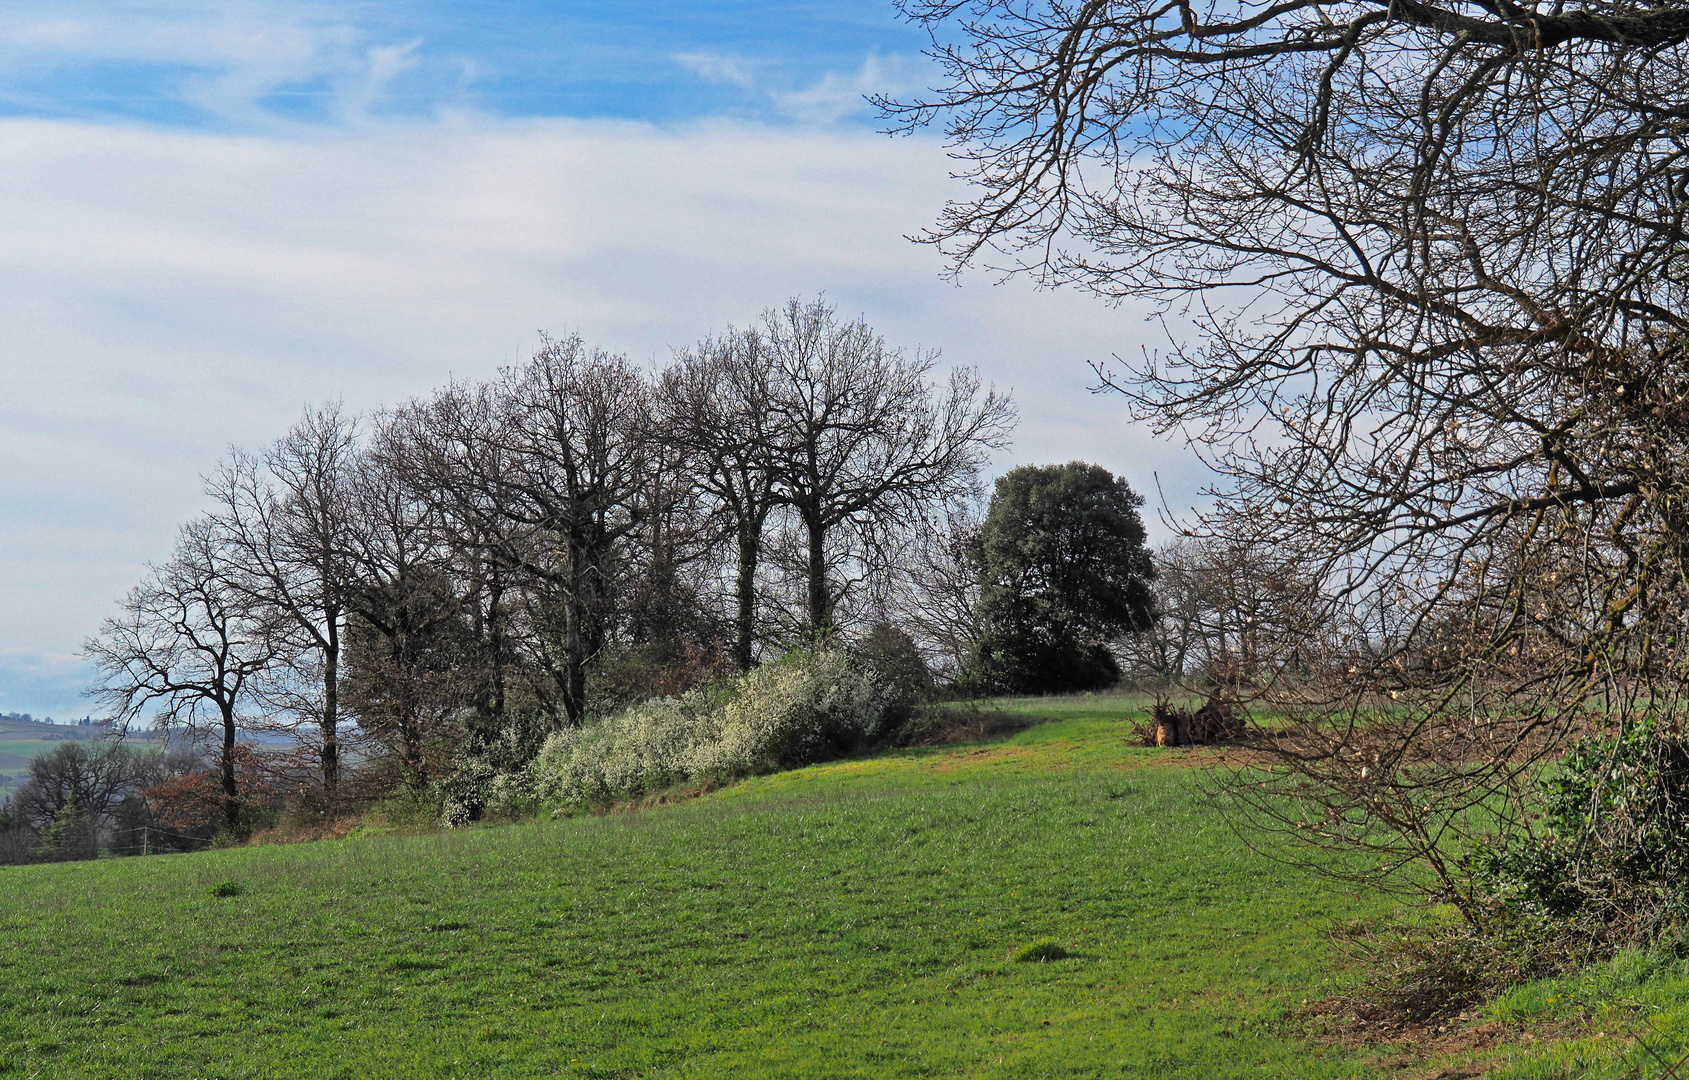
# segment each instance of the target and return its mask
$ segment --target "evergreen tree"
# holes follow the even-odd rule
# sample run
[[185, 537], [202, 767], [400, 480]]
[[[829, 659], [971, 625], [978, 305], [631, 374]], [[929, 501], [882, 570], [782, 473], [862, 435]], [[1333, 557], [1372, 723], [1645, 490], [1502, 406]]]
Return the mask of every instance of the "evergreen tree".
[[1000, 478], [977, 544], [982, 577], [980, 617], [984, 630], [962, 681], [977, 691], [1008, 693], [1051, 693], [1104, 688], [1117, 682], [1120, 672], [1109, 644], [1121, 634], [1145, 630], [1155, 621], [1150, 583], [1155, 575], [1138, 509], [1143, 500], [1126, 482], [1093, 463], [1071, 462], [1063, 465], [1018, 467]]

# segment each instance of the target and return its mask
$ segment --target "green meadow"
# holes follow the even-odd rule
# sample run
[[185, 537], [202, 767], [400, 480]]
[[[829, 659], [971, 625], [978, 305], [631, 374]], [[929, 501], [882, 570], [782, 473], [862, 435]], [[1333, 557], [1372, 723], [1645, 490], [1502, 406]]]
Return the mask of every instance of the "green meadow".
[[[1401, 899], [1340, 886], [1252, 853], [1202, 800], [1197, 773], [1207, 754], [1127, 745], [1141, 702], [1102, 696], [1011, 704], [1045, 721], [1005, 740], [882, 754], [757, 779], [697, 797], [603, 815], [156, 857], [0, 869], [0, 1075], [55, 1077], [1331, 1077], [1472, 1075], [1489, 1066], [1511, 1076], [1575, 1076], [1565, 1061], [1622, 1063], [1636, 1048], [1615, 1034], [1642, 1014], [1616, 1002], [1670, 981], [1619, 972], [1596, 997], [1622, 1012], [1599, 1039], [1582, 1021], [1603, 1016], [1544, 985], [1514, 995], [1499, 1043], [1409, 1050], [1316, 1033], [1302, 1007], [1350, 989], [1360, 975], [1332, 931], [1361, 919], [1389, 918]], [[1050, 938], [1066, 958], [1017, 963], [1011, 953]]]

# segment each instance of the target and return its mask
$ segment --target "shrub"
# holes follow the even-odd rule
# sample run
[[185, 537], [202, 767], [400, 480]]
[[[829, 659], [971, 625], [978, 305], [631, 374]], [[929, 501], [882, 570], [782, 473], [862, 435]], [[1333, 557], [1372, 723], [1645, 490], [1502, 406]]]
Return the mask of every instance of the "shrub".
[[886, 699], [874, 682], [834, 648], [795, 653], [715, 688], [650, 700], [629, 707], [597, 723], [551, 735], [530, 769], [527, 783], [535, 798], [553, 805], [576, 806], [625, 799], [685, 782], [718, 781], [805, 765], [857, 748], [880, 734]]
[[1357, 957], [1366, 963], [1363, 984], [1353, 997], [1370, 1007], [1409, 1021], [1424, 1021], [1457, 1013], [1510, 986], [1557, 973], [1570, 960], [1552, 930], [1537, 920], [1493, 912], [1479, 923], [1447, 921], [1399, 925], [1366, 935], [1354, 944]]
[[1678, 732], [1663, 732], [1652, 719], [1628, 724], [1617, 738], [1589, 737], [1579, 741], [1540, 781], [1540, 826], [1535, 834], [1480, 848], [1469, 861], [1476, 902], [1505, 924], [1531, 922], [1537, 935], [1559, 938], [1562, 951], [1570, 949], [1591, 960], [1628, 945], [1644, 945], [1681, 937], [1689, 911], [1689, 746]]
[[719, 648], [699, 646], [688, 642], [679, 642], [668, 648], [608, 648], [596, 658], [587, 675], [587, 697], [594, 717], [609, 716], [654, 697], [676, 697], [695, 689], [706, 688], [731, 674], [734, 670], [730, 657]]
[[429, 786], [435, 801], [439, 804], [441, 822], [453, 828], [481, 819], [486, 814], [503, 817], [529, 817], [535, 810], [524, 797], [523, 783], [511, 783], [525, 779], [526, 767], [537, 754], [546, 737], [546, 718], [533, 708], [509, 710], [497, 723], [484, 721], [467, 724], [468, 731], [457, 750], [453, 770]]
[[881, 688], [887, 699], [887, 723], [895, 727], [907, 720], [917, 706], [933, 697], [934, 683], [931, 671], [918, 645], [906, 631], [888, 622], [879, 622], [852, 649], [857, 662]]

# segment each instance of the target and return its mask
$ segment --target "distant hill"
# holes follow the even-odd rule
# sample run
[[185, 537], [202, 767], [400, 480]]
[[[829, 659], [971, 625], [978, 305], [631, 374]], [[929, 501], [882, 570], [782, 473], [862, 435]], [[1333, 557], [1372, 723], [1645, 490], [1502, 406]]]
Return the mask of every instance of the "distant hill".
[[[64, 742], [93, 740], [107, 734], [108, 725], [91, 721], [84, 723], [54, 723], [36, 719], [28, 713], [0, 713], [0, 798], [27, 776], [30, 759], [50, 752]], [[130, 741], [149, 741], [147, 732], [131, 732]]]
[[105, 731], [105, 727], [88, 720], [72, 723], [54, 723], [51, 718], [35, 719], [29, 713], [0, 713], [0, 738], [37, 738], [52, 741], [62, 741], [66, 739], [92, 739]]

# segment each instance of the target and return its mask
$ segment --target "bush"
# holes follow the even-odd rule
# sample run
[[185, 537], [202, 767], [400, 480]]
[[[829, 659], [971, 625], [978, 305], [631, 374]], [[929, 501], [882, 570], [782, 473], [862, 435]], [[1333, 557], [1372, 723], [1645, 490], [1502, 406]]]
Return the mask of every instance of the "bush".
[[1535, 919], [1514, 917], [1494, 910], [1479, 923], [1434, 920], [1426, 924], [1404, 924], [1369, 933], [1356, 942], [1355, 950], [1366, 969], [1362, 986], [1353, 996], [1368, 1007], [1410, 1021], [1421, 1022], [1457, 1013], [1513, 985], [1552, 975], [1578, 960], [1575, 953], [1567, 953], [1553, 933], [1555, 928]]
[[899, 728], [907, 722], [919, 706], [931, 700], [935, 689], [933, 675], [918, 645], [906, 631], [888, 622], [879, 622], [853, 648], [852, 653], [860, 667], [880, 687], [886, 703], [885, 725], [889, 728]]
[[1536, 833], [1479, 849], [1467, 864], [1474, 880], [1475, 902], [1504, 924], [1531, 923], [1539, 936], [1558, 938], [1562, 949], [1589, 961], [1625, 947], [1680, 939], [1689, 919], [1689, 746], [1680, 734], [1662, 731], [1654, 721], [1646, 720], [1628, 725], [1617, 738], [1584, 738], [1540, 782], [1540, 826]]
[[607, 648], [594, 661], [587, 674], [587, 698], [593, 717], [610, 716], [654, 697], [675, 697], [719, 682], [734, 671], [730, 657], [722, 649], [682, 642], [670, 647]]
[[466, 733], [456, 749], [453, 771], [430, 784], [430, 792], [439, 805], [441, 822], [453, 828], [475, 821], [488, 814], [503, 817], [530, 817], [535, 809], [512, 799], [511, 778], [520, 776], [538, 753], [546, 737], [548, 722], [543, 712], [531, 707], [510, 709], [502, 717], [482, 719], [466, 724]]
[[1118, 685], [1121, 675], [1119, 664], [1106, 644], [1088, 643], [1043, 629], [1002, 623], [990, 625], [966, 660], [957, 685], [965, 692], [976, 696], [1056, 694], [1106, 690]]
[[827, 649], [795, 653], [715, 688], [645, 701], [587, 727], [558, 732], [549, 738], [523, 781], [506, 781], [513, 798], [523, 788], [543, 803], [569, 807], [627, 799], [686, 782], [720, 781], [809, 764], [860, 747], [880, 734], [886, 709], [885, 693], [840, 651]]
[[1028, 963], [1040, 963], [1051, 962], [1069, 958], [1071, 954], [1053, 938], [1042, 938], [1013, 951], [1010, 955], [1011, 962]]

